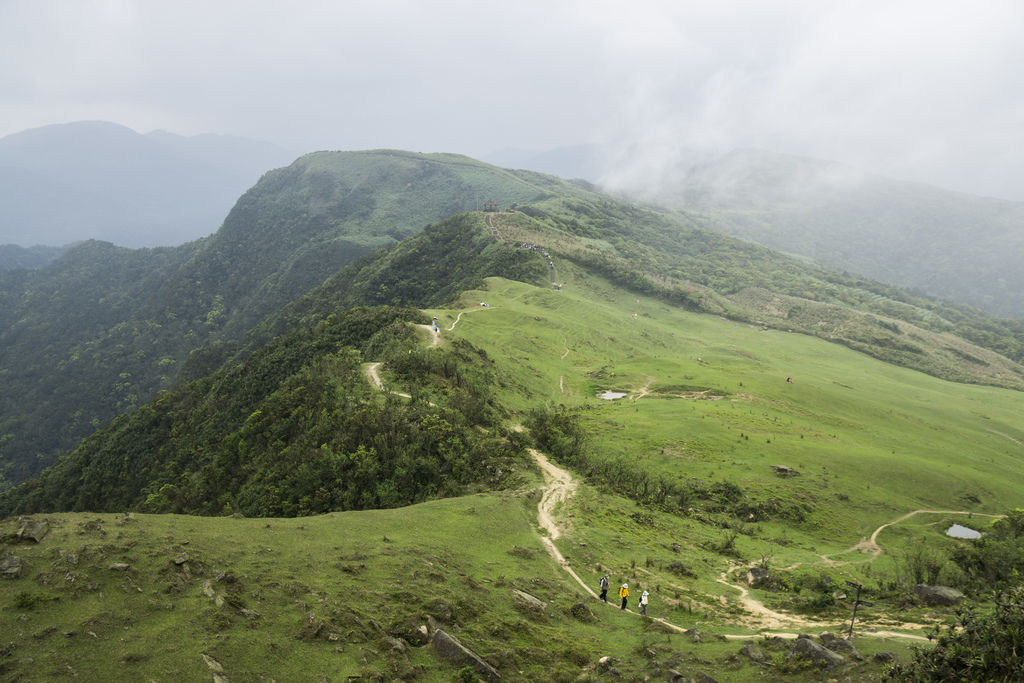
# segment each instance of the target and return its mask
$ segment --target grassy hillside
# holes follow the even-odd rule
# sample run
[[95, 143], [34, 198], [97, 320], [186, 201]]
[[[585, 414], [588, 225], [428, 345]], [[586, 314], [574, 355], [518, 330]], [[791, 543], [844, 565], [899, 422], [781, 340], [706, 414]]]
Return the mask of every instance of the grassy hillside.
[[[208, 676], [210, 658], [232, 678], [380, 675], [442, 680], [478, 675], [441, 658], [416, 635], [421, 625], [449, 630], [512, 681], [603, 676], [601, 658], [626, 677], [705, 672], [722, 681], [746, 681], [766, 671], [737, 653], [744, 642], [715, 638], [773, 632], [835, 632], [849, 621], [850, 598], [839, 597], [844, 580], [861, 582], [874, 606], [860, 610], [855, 646], [868, 660], [827, 675], [880, 681], [887, 665], [871, 656], [885, 650], [907, 660], [909, 641], [869, 631], [922, 632], [923, 625], [952, 616], [948, 609], [923, 607], [911, 600], [913, 546], [926, 547], [940, 559], [943, 580], [958, 578], [950, 555], [959, 543], [941, 533], [952, 520], [985, 529], [986, 517], [1014, 505], [1021, 487], [1023, 405], [1014, 390], [956, 384], [891, 365], [814, 337], [762, 328], [690, 311], [632, 291], [556, 259], [562, 290], [493, 278], [451, 307], [424, 311], [442, 322], [440, 346], [415, 336], [422, 357], [439, 360], [468, 343], [486, 352], [508, 424], [532, 424], [532, 435], [587, 482], [557, 510], [565, 532], [554, 542], [586, 584], [594, 587], [602, 574], [652, 593], [651, 615], [695, 631], [687, 635], [596, 602], [545, 554], [536, 533], [539, 482], [524, 463], [515, 464], [526, 485], [516, 490], [435, 501], [395, 510], [340, 513], [299, 519], [187, 518], [163, 515], [46, 515], [56, 527], [40, 546], [9, 546], [30, 568], [4, 592], [3, 607], [17, 618], [5, 639], [5, 672], [38, 681], [70, 671], [92, 678]], [[755, 600], [785, 617], [769, 618], [739, 599], [737, 566], [766, 565], [777, 578], [773, 590], [750, 591]], [[825, 675], [788, 656], [790, 645], [755, 636], [779, 679], [816, 680]], [[399, 353], [382, 367], [393, 401], [414, 403], [424, 373], [406, 373]], [[574, 421], [584, 430], [578, 446], [541, 433], [542, 415], [562, 412], [567, 437]], [[878, 534], [879, 557], [853, 546], [917, 508], [970, 512], [916, 515]], [[543, 610], [512, 595], [515, 587], [548, 603]], [[780, 478], [773, 466], [791, 466], [801, 476]], [[595, 398], [606, 389], [626, 394], [615, 402]]]

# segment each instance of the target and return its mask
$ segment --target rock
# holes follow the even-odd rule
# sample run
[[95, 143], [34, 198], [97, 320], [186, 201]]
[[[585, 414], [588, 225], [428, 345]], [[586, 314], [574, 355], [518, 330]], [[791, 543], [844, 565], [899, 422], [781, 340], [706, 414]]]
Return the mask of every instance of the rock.
[[205, 597], [210, 598], [214, 598], [216, 594], [214, 590], [210, 581], [206, 579], [202, 586], [202, 593]]
[[697, 683], [718, 683], [717, 679], [704, 672], [698, 672], [694, 675], [693, 680]]
[[893, 663], [898, 659], [895, 653], [891, 652], [879, 652], [872, 656], [872, 661], [876, 663], [882, 663], [886, 664]]
[[492, 681], [501, 679], [499, 673], [479, 656], [464, 646], [454, 637], [442, 630], [438, 630], [434, 635], [433, 642], [433, 648], [439, 655], [453, 662], [471, 665], [480, 673]]
[[126, 571], [130, 568], [130, 564], [126, 563], [116, 562], [118, 563], [113, 563], [107, 568], [112, 571]]
[[528, 593], [517, 589], [512, 590], [513, 599], [518, 607], [523, 607], [531, 611], [545, 612], [547, 604], [542, 600]]
[[224, 672], [223, 666], [216, 660], [212, 657], [204, 653], [201, 653], [201, 657], [211, 672], [221, 674], [225, 673]]
[[776, 474], [781, 477], [786, 478], [791, 477], [800, 476], [800, 472], [794, 469], [787, 466], [775, 465], [773, 468]]
[[0, 564], [0, 578], [7, 579], [18, 579], [21, 575], [23, 565], [20, 557], [9, 554], [5, 554]]
[[683, 635], [687, 636], [693, 643], [701, 643], [703, 640], [704, 633], [695, 628], [693, 629], [689, 629], [683, 632]]
[[596, 618], [587, 605], [582, 602], [573, 604], [569, 611], [572, 617], [578, 621], [583, 622], [593, 622]]
[[963, 593], [950, 587], [944, 586], [931, 586], [920, 584], [914, 587], [915, 593], [918, 598], [927, 605], [936, 606], [949, 606], [956, 605], [963, 597]]
[[404, 640], [390, 636], [386, 636], [386, 641], [393, 651], [404, 654], [407, 652], [408, 648]]
[[845, 658], [808, 638], [798, 638], [795, 642], [789, 653], [789, 657], [799, 656], [810, 661], [821, 669], [829, 668], [830, 669], [845, 663]]
[[182, 552], [175, 556], [174, 561], [173, 559], [174, 564], [180, 566], [184, 564], [189, 561], [189, 556], [187, 552]]
[[42, 541], [49, 531], [49, 526], [48, 522], [29, 518], [19, 518], [19, 528], [16, 534], [17, 540], [22, 541], [31, 540], [37, 543]]
[[604, 656], [599, 659], [597, 664], [598, 670], [603, 671], [607, 671], [618, 663], [618, 661], [616, 658], [609, 656]]
[[739, 654], [746, 657], [756, 663], [762, 663], [766, 662], [768, 658], [766, 654], [760, 649], [756, 643], [748, 642], [739, 650]]
[[760, 588], [766, 585], [770, 584], [772, 577], [770, 571], [761, 567], [752, 567], [747, 571], [746, 580], [747, 584], [752, 588]]

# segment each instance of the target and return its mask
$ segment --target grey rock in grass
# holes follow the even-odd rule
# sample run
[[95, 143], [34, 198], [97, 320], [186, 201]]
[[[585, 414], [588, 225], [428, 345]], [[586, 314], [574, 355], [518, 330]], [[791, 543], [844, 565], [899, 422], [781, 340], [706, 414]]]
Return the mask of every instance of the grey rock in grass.
[[798, 638], [795, 642], [789, 653], [789, 657], [801, 657], [808, 660], [820, 668], [825, 669], [830, 669], [845, 663], [845, 658], [841, 655], [832, 651], [808, 638]]
[[748, 571], [746, 577], [746, 583], [752, 588], [758, 588], [767, 585], [771, 582], [772, 577], [769, 570], [761, 567], [751, 567]]
[[922, 584], [918, 584], [915, 588], [915, 593], [918, 598], [927, 605], [938, 606], [949, 606], [956, 605], [963, 597], [963, 593], [953, 588], [945, 586], [931, 586]]
[[0, 560], [0, 576], [4, 579], [15, 579], [20, 578], [23, 565], [21, 558], [17, 556], [9, 554], [5, 554], [2, 560]]
[[748, 642], [741, 647], [739, 654], [746, 657], [756, 663], [763, 663], [767, 661], [768, 657], [764, 652], [756, 643]]
[[130, 568], [130, 564], [117, 562], [112, 564], [108, 566], [108, 569], [112, 571], [126, 571]]
[[22, 541], [29, 540], [33, 541], [37, 543], [41, 542], [49, 532], [49, 524], [45, 521], [28, 518], [19, 518], [19, 528], [16, 534], [17, 539]]
[[472, 666], [480, 673], [490, 680], [499, 680], [500, 676], [496, 670], [479, 656], [467, 648], [453, 636], [439, 629], [434, 635], [433, 642], [433, 648], [442, 657], [456, 663], [468, 664]]
[[518, 606], [524, 607], [532, 611], [537, 611], [542, 612], [546, 610], [547, 604], [542, 600], [524, 591], [517, 589], [513, 589], [512, 592], [514, 600]]

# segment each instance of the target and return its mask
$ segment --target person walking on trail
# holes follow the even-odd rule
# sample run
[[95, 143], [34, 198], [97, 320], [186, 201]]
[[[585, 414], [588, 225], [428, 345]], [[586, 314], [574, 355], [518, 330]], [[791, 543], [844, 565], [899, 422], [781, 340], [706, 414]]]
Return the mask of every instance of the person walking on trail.
[[646, 611], [648, 603], [649, 596], [649, 592], [646, 590], [644, 590], [639, 601], [640, 611], [641, 615], [646, 616]]
[[619, 596], [621, 599], [621, 605], [620, 609], [625, 610], [627, 606], [627, 604], [629, 593], [628, 584], [624, 583], [619, 590]]
[[600, 579], [599, 583], [601, 591], [600, 595], [600, 599], [607, 603], [607, 594], [610, 585], [609, 580], [609, 575], [607, 574]]

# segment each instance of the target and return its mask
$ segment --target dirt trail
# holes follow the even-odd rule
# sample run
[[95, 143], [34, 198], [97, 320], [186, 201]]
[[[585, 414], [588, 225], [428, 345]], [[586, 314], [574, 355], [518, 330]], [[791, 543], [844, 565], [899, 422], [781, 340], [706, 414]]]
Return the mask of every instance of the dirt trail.
[[[563, 534], [555, 513], [557, 507], [567, 502], [575, 495], [577, 483], [569, 472], [556, 466], [537, 450], [529, 449], [530, 454], [543, 473], [545, 484], [538, 508], [538, 524], [546, 533], [539, 538], [549, 555], [594, 599], [598, 600], [599, 596], [573, 569], [554, 543]], [[740, 622], [746, 627], [759, 630], [759, 634], [726, 634], [727, 639], [752, 639], [767, 635], [796, 639], [797, 633], [774, 630], [781, 628], [804, 628], [841, 627], [842, 622], [820, 622], [771, 610], [761, 602], [751, 597], [746, 587], [729, 582], [729, 573], [742, 567], [733, 566], [721, 574], [717, 581], [738, 591], [740, 604], [752, 615]], [[870, 545], [873, 559], [883, 552], [876, 542], [878, 534], [885, 528], [921, 513], [946, 514], [973, 514], [966, 511], [915, 510], [877, 528], [869, 540], [863, 540], [846, 552]], [[371, 385], [381, 391], [385, 390], [379, 374], [380, 361], [364, 364], [364, 371]], [[923, 636], [889, 631], [861, 631], [862, 636], [903, 638], [925, 640]], [[654, 620], [675, 631], [684, 633], [687, 629], [655, 616]], [[432, 337], [430, 347], [439, 343], [439, 335], [429, 325], [422, 325], [430, 330]], [[634, 400], [647, 394], [647, 390], [654, 378], [649, 378], [648, 384], [635, 396]], [[843, 563], [837, 563], [821, 555], [825, 565], [836, 566]], [[448, 330], [452, 330], [462, 317], [461, 311]], [[920, 624], [905, 624], [906, 629], [920, 628]], [[522, 425], [514, 425], [513, 430], [523, 431]], [[1001, 516], [972, 513], [990, 517]], [[606, 603], [609, 607], [618, 608], [610, 603]], [[397, 393], [407, 398], [409, 394]]]
[[461, 319], [463, 312], [459, 312], [455, 320], [447, 329], [450, 331], [454, 329], [457, 324]]
[[435, 347], [439, 345], [441, 338], [439, 329], [435, 329], [432, 325], [424, 324], [415, 326], [427, 330], [430, 335], [431, 340], [427, 347]]

